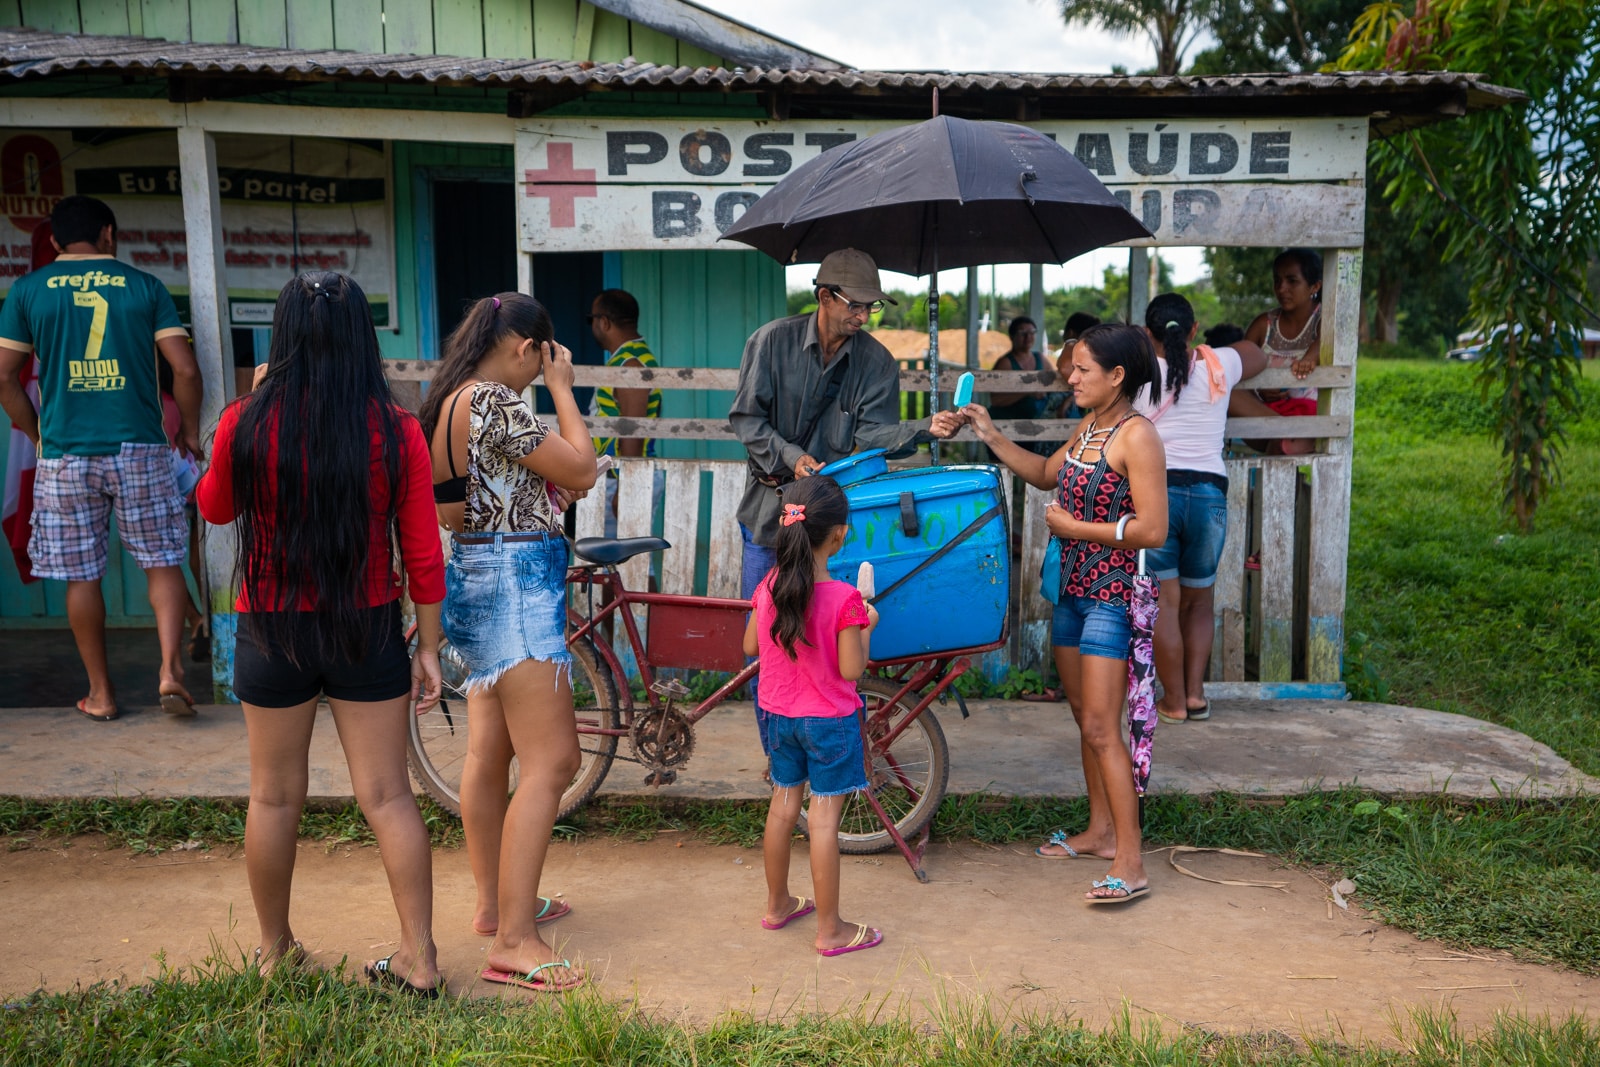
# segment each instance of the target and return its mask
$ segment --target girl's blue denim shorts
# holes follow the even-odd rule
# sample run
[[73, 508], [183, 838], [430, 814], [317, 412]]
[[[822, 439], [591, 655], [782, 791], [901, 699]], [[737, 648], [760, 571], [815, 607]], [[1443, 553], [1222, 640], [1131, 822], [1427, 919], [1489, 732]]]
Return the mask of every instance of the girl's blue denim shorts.
[[493, 541], [468, 543], [452, 538], [452, 554], [446, 568], [446, 597], [442, 614], [443, 633], [470, 670], [463, 687], [468, 691], [490, 688], [507, 670], [528, 659], [553, 663], [570, 670], [571, 658], [566, 641], [566, 570], [568, 563], [568, 542], [558, 534], [547, 539], [526, 541], [495, 537]]
[[1063, 593], [1055, 608], [1052, 620], [1052, 644], [1057, 647], [1076, 647], [1080, 654], [1126, 660], [1130, 651], [1131, 627], [1129, 608], [1126, 603], [1107, 601]]
[[809, 783], [812, 795], [821, 797], [853, 794], [867, 787], [861, 727], [855, 714], [837, 717], [788, 716], [769, 713], [763, 739], [770, 744], [770, 776], [775, 787], [788, 788]]

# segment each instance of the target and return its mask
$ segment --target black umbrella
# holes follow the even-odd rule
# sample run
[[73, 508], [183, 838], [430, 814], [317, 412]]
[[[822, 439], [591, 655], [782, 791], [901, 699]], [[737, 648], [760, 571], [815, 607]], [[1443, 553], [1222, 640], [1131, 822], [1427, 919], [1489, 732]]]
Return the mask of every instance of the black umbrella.
[[783, 263], [817, 262], [836, 249], [853, 246], [871, 254], [880, 268], [930, 277], [929, 313], [932, 407], [938, 408], [938, 270], [992, 263], [1060, 263], [1105, 244], [1152, 236], [1070, 152], [1032, 128], [1011, 124], [941, 116], [829, 149], [777, 183], [722, 235], [760, 249]]

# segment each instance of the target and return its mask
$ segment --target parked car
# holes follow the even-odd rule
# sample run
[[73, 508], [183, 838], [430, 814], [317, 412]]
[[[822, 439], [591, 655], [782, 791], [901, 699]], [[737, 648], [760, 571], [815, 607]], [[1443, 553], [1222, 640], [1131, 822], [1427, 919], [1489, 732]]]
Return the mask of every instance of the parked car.
[[[1457, 339], [1462, 345], [1447, 351], [1445, 358], [1449, 360], [1472, 362], [1480, 360], [1483, 355], [1484, 340], [1477, 331], [1460, 334]], [[1581, 331], [1579, 358], [1600, 358], [1600, 330], [1585, 328]], [[1493, 336], [1497, 334], [1505, 328], [1501, 325], [1491, 332]]]

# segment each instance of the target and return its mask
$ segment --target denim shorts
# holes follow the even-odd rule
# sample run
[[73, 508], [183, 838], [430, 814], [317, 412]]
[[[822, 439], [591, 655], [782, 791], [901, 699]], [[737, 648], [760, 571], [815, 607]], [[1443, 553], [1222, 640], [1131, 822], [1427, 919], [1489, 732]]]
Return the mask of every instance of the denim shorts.
[[770, 775], [774, 786], [785, 788], [795, 787], [808, 782], [813, 796], [834, 796], [850, 794], [867, 788], [860, 722], [855, 714], [836, 717], [810, 717], [767, 714], [764, 738], [770, 745]]
[[1052, 644], [1057, 647], [1077, 648], [1081, 654], [1116, 659], [1127, 659], [1132, 635], [1128, 604], [1063, 593], [1055, 608], [1052, 620]]
[[1149, 572], [1163, 582], [1177, 577], [1182, 587], [1205, 588], [1214, 584], [1223, 549], [1227, 525], [1227, 500], [1225, 492], [1215, 484], [1168, 485], [1169, 533], [1163, 546], [1147, 554]]
[[465, 543], [458, 538], [452, 539], [452, 554], [446, 568], [446, 596], [442, 616], [444, 634], [470, 670], [462, 688], [468, 691], [488, 689], [508, 670], [526, 660], [548, 661], [570, 669], [571, 657], [566, 644], [566, 570], [568, 563], [568, 542], [558, 534], [542, 540], [508, 541], [499, 536], [487, 543]]

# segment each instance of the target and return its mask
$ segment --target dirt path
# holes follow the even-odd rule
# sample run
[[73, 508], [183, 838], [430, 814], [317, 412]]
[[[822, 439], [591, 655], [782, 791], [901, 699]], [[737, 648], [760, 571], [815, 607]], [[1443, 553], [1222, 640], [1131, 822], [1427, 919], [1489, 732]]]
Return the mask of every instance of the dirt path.
[[[887, 941], [878, 949], [823, 961], [812, 952], [809, 922], [772, 934], [757, 927], [763, 897], [759, 852], [664, 837], [644, 844], [597, 837], [555, 846], [545, 890], [562, 894], [575, 909], [556, 934], [600, 976], [603, 993], [698, 1022], [730, 1009], [770, 1012], [845, 1008], [882, 996], [919, 1012], [941, 992], [981, 996], [1030, 1011], [1066, 1011], [1097, 1026], [1106, 1023], [1126, 999], [1137, 1014], [1231, 1031], [1269, 1029], [1393, 1041], [1389, 1018], [1410, 1006], [1449, 1004], [1466, 1029], [1488, 1024], [1496, 1010], [1600, 1015], [1600, 980], [1560, 970], [1452, 952], [1329, 905], [1327, 890], [1307, 874], [1276, 869], [1272, 861], [1213, 855], [1184, 856], [1185, 866], [1215, 877], [1288, 882], [1284, 891], [1210, 884], [1177, 874], [1162, 851], [1147, 858], [1154, 891], [1124, 908], [1088, 909], [1076, 899], [1101, 866], [1085, 861], [1041, 862], [1021, 847], [935, 845], [929, 857], [930, 885], [918, 885], [896, 856], [845, 858], [845, 916], [884, 927]], [[158, 970], [158, 953], [173, 967], [201, 961], [216, 943], [237, 956], [256, 943], [241, 851], [234, 849], [141, 857], [84, 839], [42, 843], [0, 856], [0, 997], [111, 978], [137, 980]], [[296, 887], [296, 930], [321, 966], [385, 955], [396, 927], [376, 849], [301, 845]], [[469, 932], [472, 887], [464, 850], [435, 853], [436, 917], [442, 964], [454, 993], [480, 995], [496, 992], [475, 979], [487, 942]], [[796, 851], [796, 891], [809, 891], [802, 845]]]

